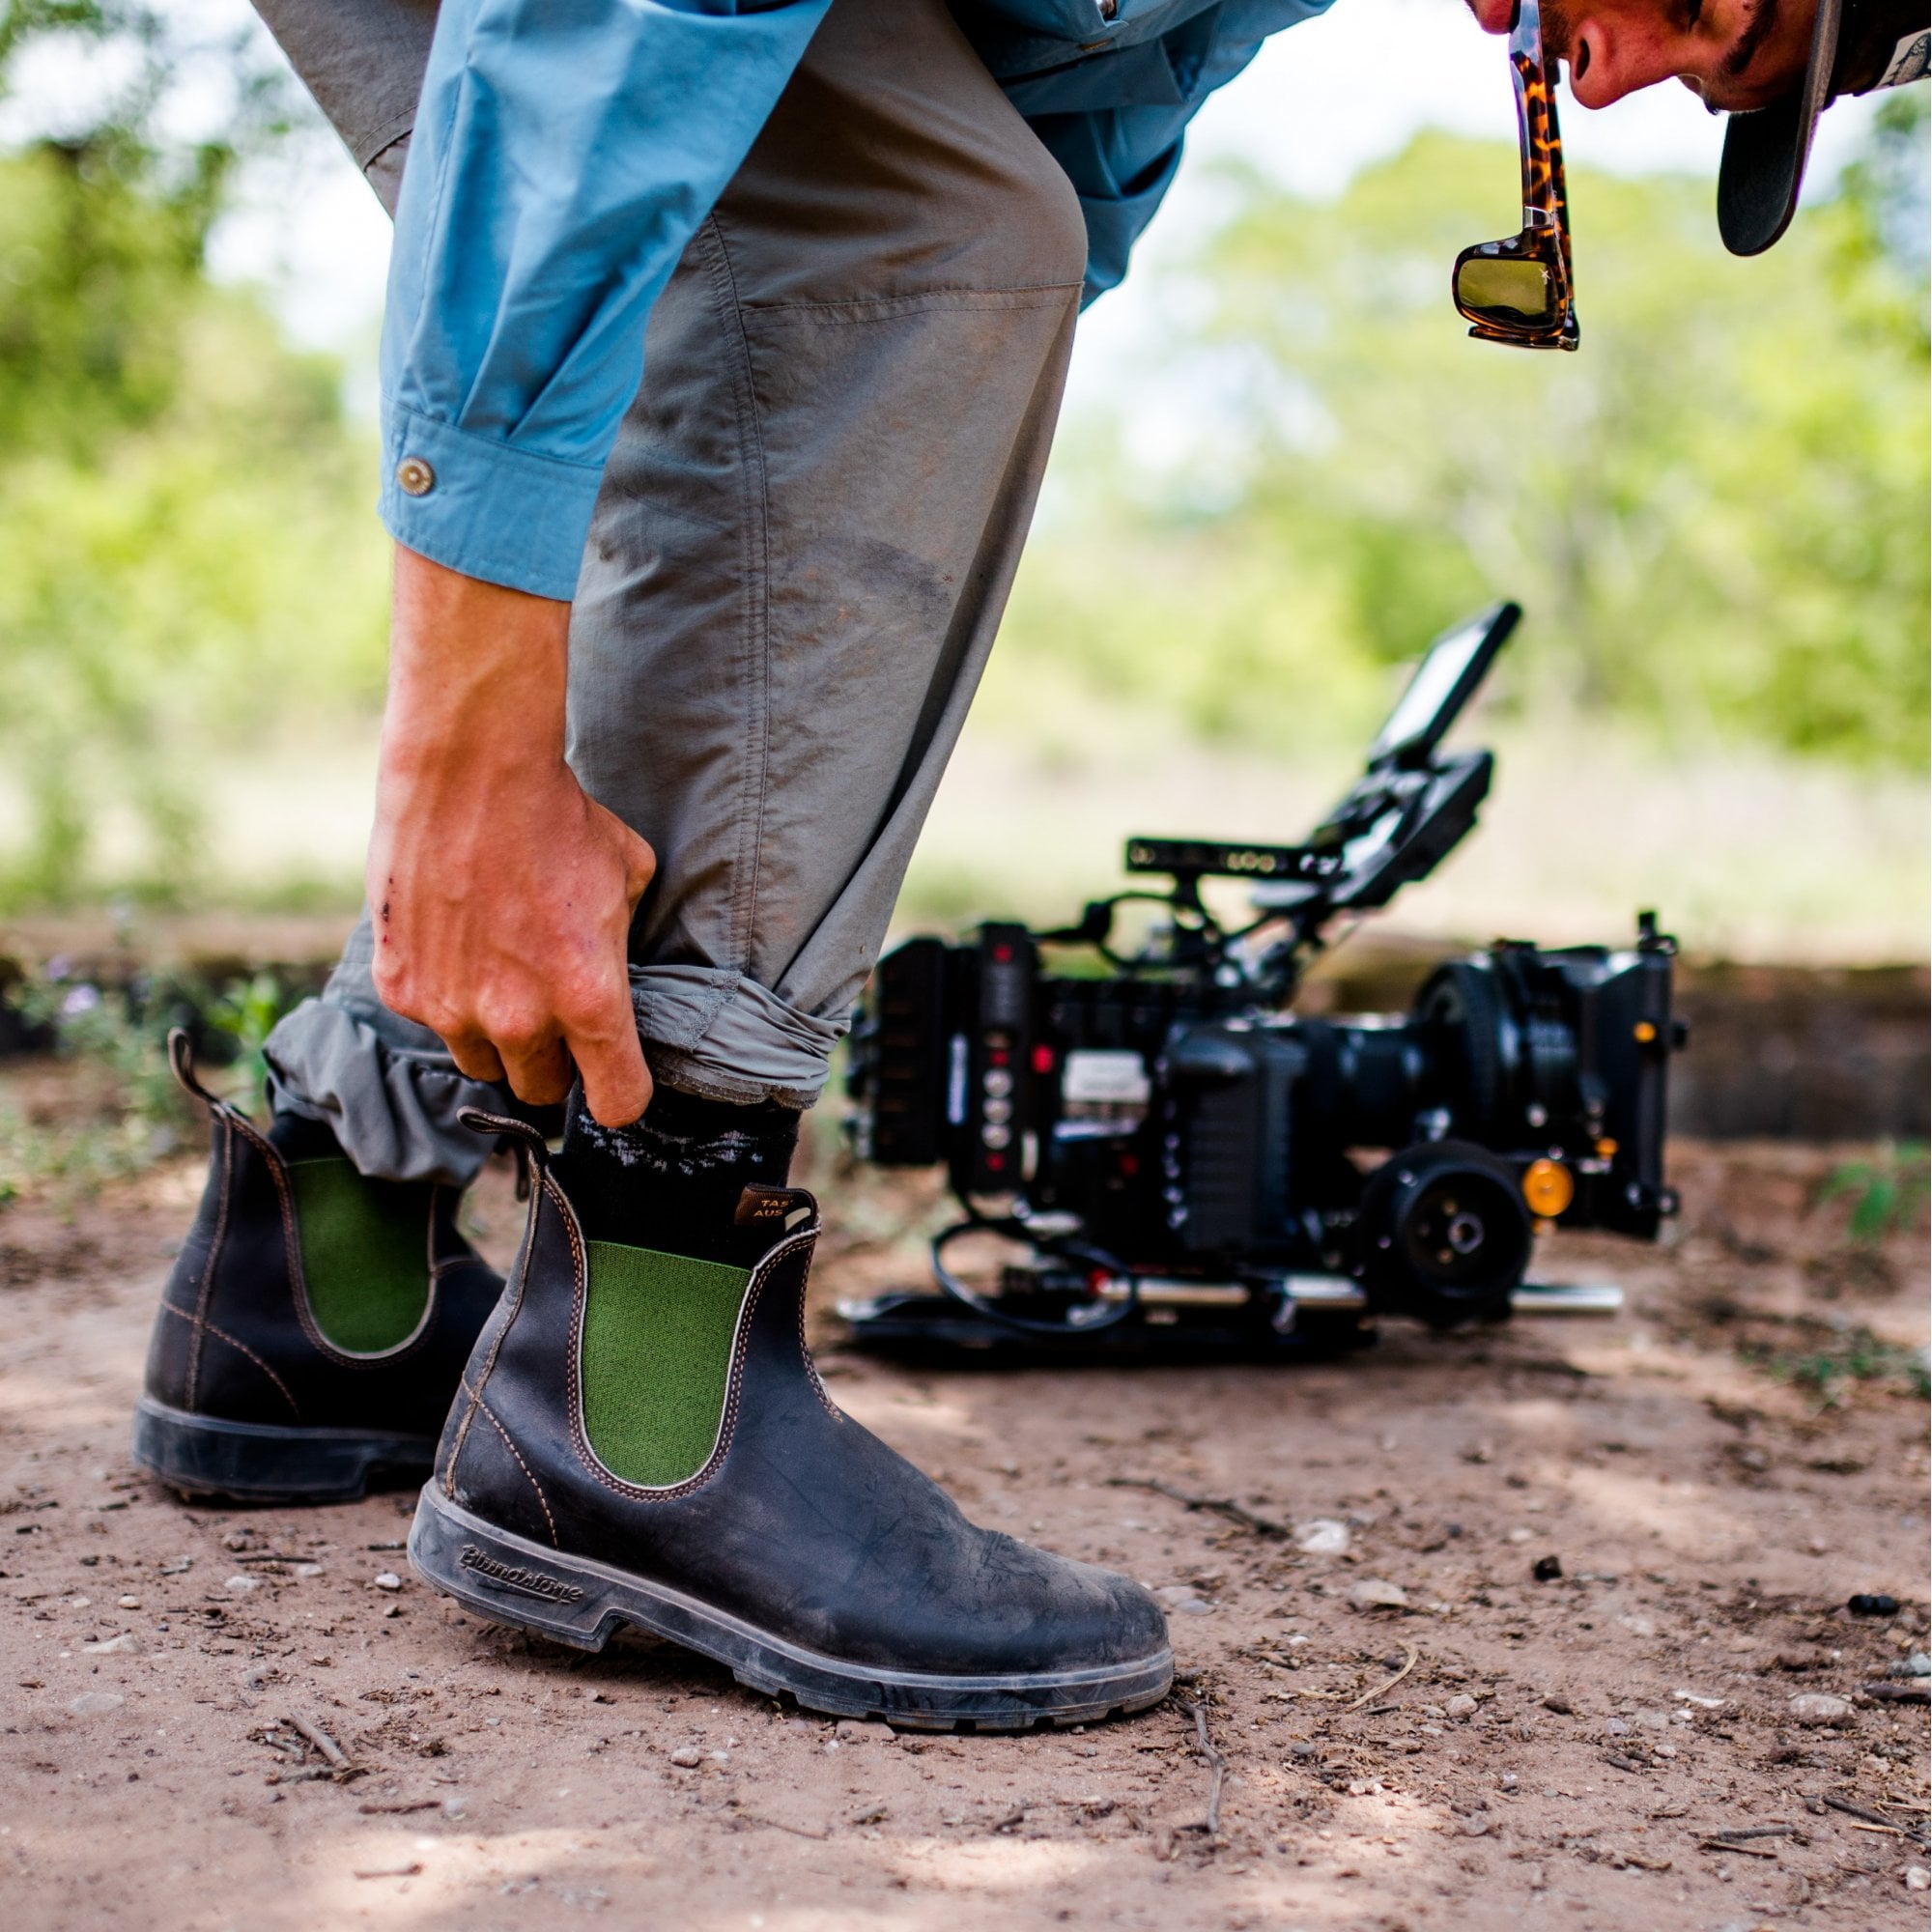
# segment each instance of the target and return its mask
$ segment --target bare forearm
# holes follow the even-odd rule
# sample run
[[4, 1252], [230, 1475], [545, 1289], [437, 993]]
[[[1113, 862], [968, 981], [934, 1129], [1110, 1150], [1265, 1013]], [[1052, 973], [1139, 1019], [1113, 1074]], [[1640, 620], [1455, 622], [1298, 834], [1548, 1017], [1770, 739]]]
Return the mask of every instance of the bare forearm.
[[387, 1005], [440, 1034], [462, 1070], [480, 1080], [505, 1079], [525, 1100], [556, 1101], [581, 1071], [590, 1111], [609, 1125], [635, 1120], [649, 1097], [649, 1081], [632, 1021], [624, 952], [630, 918], [655, 865], [647, 844], [582, 792], [563, 758], [569, 606], [468, 579], [398, 547], [394, 593], [391, 665], [367, 884], [376, 928], [375, 985]]
[[465, 754], [509, 765], [563, 762], [569, 606], [461, 576], [398, 545], [395, 554], [388, 696], [383, 732], [383, 772], [406, 781], [433, 777]]

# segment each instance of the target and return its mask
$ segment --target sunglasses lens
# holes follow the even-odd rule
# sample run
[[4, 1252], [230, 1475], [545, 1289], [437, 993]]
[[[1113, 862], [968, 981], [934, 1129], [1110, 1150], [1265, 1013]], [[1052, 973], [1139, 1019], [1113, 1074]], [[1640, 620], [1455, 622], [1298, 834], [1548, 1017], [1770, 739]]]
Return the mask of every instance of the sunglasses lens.
[[1555, 277], [1549, 266], [1538, 260], [1509, 259], [1473, 255], [1458, 262], [1454, 294], [1459, 307], [1471, 319], [1505, 327], [1551, 327], [1558, 319], [1559, 298]]

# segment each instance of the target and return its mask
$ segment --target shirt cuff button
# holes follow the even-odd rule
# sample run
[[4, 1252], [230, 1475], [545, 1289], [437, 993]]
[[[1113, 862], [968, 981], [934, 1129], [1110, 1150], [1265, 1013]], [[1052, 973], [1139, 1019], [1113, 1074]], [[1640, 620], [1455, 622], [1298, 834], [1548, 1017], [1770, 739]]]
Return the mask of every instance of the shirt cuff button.
[[428, 462], [416, 456], [405, 456], [397, 465], [396, 479], [399, 486], [409, 496], [419, 497], [430, 493], [436, 482], [435, 471]]

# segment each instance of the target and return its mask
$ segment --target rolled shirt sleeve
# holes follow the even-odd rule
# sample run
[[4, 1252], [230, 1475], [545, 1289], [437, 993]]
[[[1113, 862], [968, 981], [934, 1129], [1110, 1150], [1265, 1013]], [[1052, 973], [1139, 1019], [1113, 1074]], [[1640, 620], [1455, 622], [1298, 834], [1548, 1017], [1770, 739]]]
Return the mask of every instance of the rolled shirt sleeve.
[[605, 464], [622, 415], [640, 384], [645, 321], [680, 256], [752, 146], [828, 7], [821, 0], [442, 0], [398, 210], [382, 348], [384, 522], [400, 544], [462, 573], [550, 598], [570, 600]]

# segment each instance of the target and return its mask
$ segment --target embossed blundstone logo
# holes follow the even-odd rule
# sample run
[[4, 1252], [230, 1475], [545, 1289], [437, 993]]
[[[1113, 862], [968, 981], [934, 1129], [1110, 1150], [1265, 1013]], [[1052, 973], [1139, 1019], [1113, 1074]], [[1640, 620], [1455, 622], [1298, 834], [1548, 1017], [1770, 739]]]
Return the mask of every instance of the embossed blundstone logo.
[[461, 1548], [459, 1559], [461, 1566], [487, 1577], [501, 1586], [552, 1602], [565, 1604], [578, 1602], [583, 1594], [582, 1587], [526, 1568], [502, 1563], [470, 1543]]

